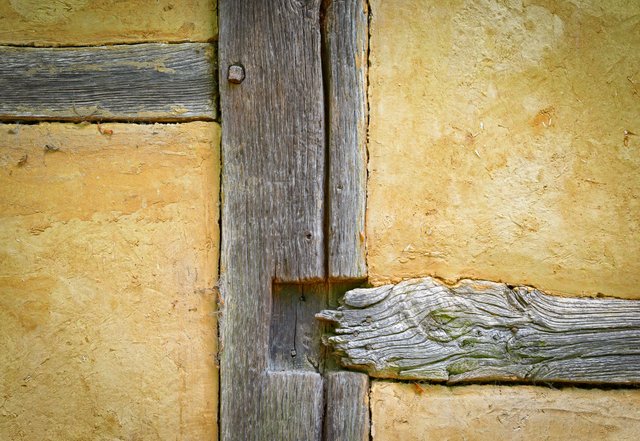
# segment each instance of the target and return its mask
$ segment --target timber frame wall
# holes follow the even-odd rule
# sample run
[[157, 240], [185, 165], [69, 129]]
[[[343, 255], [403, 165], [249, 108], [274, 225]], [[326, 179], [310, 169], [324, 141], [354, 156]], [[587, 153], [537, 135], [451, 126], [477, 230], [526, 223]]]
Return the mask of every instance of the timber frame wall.
[[367, 75], [368, 11], [365, 1], [279, 1], [265, 8], [255, 2], [221, 1], [220, 6], [220, 82], [223, 129], [223, 187], [221, 289], [226, 304], [221, 325], [221, 439], [226, 440], [327, 440], [368, 439], [367, 376], [339, 371], [317, 344], [326, 329], [311, 318], [322, 303], [333, 307], [315, 315], [317, 319], [337, 325], [336, 336], [324, 338], [343, 367], [363, 371], [372, 377], [457, 383], [474, 381], [545, 382], [637, 385], [640, 375], [640, 315], [637, 302], [612, 299], [573, 299], [552, 297], [528, 287], [513, 287], [486, 281], [464, 281], [452, 288], [433, 279], [421, 279], [378, 288], [352, 290], [344, 297], [344, 305], [335, 310], [337, 296], [367, 278], [364, 251], [364, 213], [366, 174]]
[[[557, 299], [528, 288], [476, 281], [449, 287], [429, 278], [397, 285], [349, 292], [338, 309], [337, 298], [367, 279], [364, 236], [366, 170], [368, 11], [366, 0], [280, 0], [276, 2], [221, 0], [219, 4], [219, 85], [221, 114], [217, 115], [214, 47], [209, 43], [150, 44], [62, 48], [1, 47], [4, 62], [0, 66], [0, 121], [164, 121], [223, 120], [222, 149], [221, 346], [220, 434], [222, 440], [369, 440], [368, 377], [451, 382], [472, 381], [547, 381], [636, 385], [640, 378], [640, 313], [637, 302], [611, 299]], [[345, 372], [333, 363], [321, 341], [326, 330], [324, 322], [336, 323], [338, 335], [326, 339], [344, 367], [367, 373]]]
[[220, 97], [223, 128], [221, 291], [225, 303], [221, 323], [221, 440], [365, 440], [369, 438], [368, 381], [367, 375], [336, 371], [325, 358], [321, 340], [324, 327], [313, 316], [327, 305], [334, 305], [338, 292], [366, 278], [364, 247], [364, 214], [366, 170], [366, 76], [368, 11], [365, 1], [277, 1], [266, 7], [262, 2], [224, 0], [220, 1]]

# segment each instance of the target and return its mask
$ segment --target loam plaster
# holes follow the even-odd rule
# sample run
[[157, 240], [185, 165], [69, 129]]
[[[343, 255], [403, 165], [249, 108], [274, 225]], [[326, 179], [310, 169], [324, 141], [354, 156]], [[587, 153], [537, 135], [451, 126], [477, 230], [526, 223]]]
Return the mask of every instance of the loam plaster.
[[213, 0], [75, 0], [0, 0], [0, 44], [48, 46], [70, 46], [146, 42], [150, 41], [161, 42], [210, 41], [217, 38], [217, 2]]
[[216, 288], [218, 258], [219, 126], [215, 123], [197, 122], [177, 125], [75, 124], [0, 125], [0, 367], [0, 440], [211, 440], [217, 437]]
[[453, 282], [461, 278], [475, 278], [531, 285], [560, 295], [601, 295], [640, 299], [640, 61], [640, 1], [464, 0], [441, 2], [423, 0], [391, 1], [371, 0], [369, 95], [370, 110], [367, 221], [368, 275], [374, 286], [429, 274]]
[[485, 385], [454, 387], [413, 383], [395, 383], [376, 381], [372, 386], [370, 401], [372, 414], [372, 441], [419, 441], [438, 440], [461, 441], [467, 440], [482, 441], [560, 441], [569, 440], [636, 441], [640, 436], [640, 390], [608, 390], [565, 388], [560, 390], [533, 386], [501, 386]]

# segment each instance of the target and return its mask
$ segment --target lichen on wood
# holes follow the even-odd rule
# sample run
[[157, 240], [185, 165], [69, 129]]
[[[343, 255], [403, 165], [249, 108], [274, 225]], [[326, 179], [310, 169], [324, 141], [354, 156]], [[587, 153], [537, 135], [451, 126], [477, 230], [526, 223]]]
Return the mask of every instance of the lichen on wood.
[[640, 382], [640, 302], [609, 298], [568, 298], [551, 296], [533, 288], [524, 286], [515, 287], [488, 281], [464, 280], [452, 287], [432, 278], [423, 278], [375, 288], [353, 290], [344, 295], [344, 305], [335, 310], [322, 311], [316, 317], [336, 324], [335, 335], [324, 338], [325, 342], [333, 348], [343, 366], [364, 371], [373, 377], [445, 381], [455, 383], [475, 380], [488, 381], [536, 381], [627, 384]]

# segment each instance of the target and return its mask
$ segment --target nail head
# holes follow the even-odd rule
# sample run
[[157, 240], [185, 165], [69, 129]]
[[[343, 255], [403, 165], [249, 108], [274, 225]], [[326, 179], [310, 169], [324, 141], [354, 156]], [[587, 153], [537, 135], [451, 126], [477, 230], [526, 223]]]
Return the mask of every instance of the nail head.
[[228, 75], [228, 81], [234, 84], [240, 84], [244, 80], [245, 76], [245, 72], [243, 66], [237, 64], [229, 66]]

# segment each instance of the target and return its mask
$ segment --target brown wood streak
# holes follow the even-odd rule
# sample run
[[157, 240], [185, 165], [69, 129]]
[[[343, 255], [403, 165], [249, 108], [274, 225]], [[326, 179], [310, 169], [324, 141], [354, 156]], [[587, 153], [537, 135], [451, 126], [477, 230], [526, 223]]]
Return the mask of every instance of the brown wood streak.
[[0, 120], [101, 120], [118, 121], [147, 120], [160, 121], [211, 120], [216, 117], [215, 56], [213, 46], [205, 43], [186, 43], [182, 44], [146, 44], [75, 48], [0, 47]]
[[[321, 281], [325, 278], [324, 233], [324, 209], [325, 141], [320, 38], [319, 1], [296, 2], [283, 0], [274, 2], [221, 0], [219, 4], [220, 30], [219, 34], [221, 110], [224, 123], [223, 137], [221, 283], [225, 306], [221, 320], [221, 440], [320, 440], [323, 402], [321, 375], [315, 372], [299, 371], [271, 372], [269, 358], [269, 339], [271, 323], [273, 281], [295, 283]], [[226, 76], [231, 64], [244, 66], [245, 78], [241, 84], [227, 83]]]
[[316, 318], [336, 323], [335, 336], [325, 339], [340, 357], [342, 366], [365, 371], [373, 377], [447, 381], [452, 383], [477, 380], [488, 381], [528, 381], [628, 384], [640, 383], [640, 301], [605, 298], [574, 298], [550, 296], [532, 288], [524, 287], [513, 288], [501, 283], [465, 280], [451, 287], [431, 278], [424, 278], [376, 288], [352, 290], [345, 295], [344, 306], [319, 313]]
[[365, 243], [364, 231], [366, 190], [366, 141], [367, 119], [366, 75], [368, 51], [368, 13], [366, 0], [327, 1], [323, 30], [327, 103], [329, 167], [328, 192], [329, 227], [328, 238], [328, 276], [334, 280], [366, 278]]

